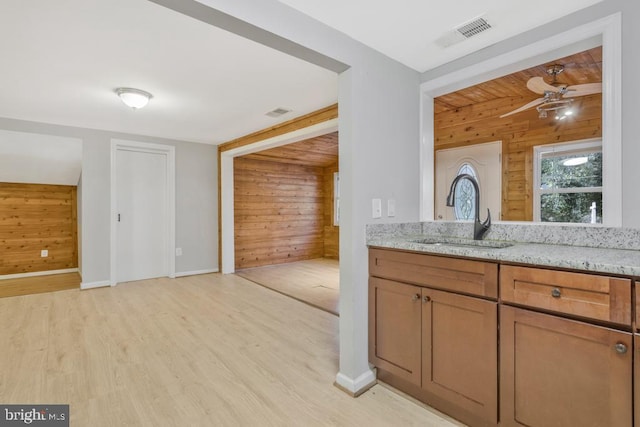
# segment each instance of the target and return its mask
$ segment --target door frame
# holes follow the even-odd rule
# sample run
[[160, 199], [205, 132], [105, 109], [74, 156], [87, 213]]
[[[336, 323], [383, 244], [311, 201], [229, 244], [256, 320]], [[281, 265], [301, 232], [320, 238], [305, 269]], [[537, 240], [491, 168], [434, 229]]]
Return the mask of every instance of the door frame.
[[167, 257], [169, 273], [168, 277], [175, 278], [175, 210], [175, 147], [170, 145], [166, 145], [119, 139], [111, 139], [111, 148], [110, 193], [111, 196], [110, 211], [111, 218], [110, 222], [110, 285], [113, 286], [117, 285], [117, 189], [116, 181], [117, 171], [117, 151], [122, 150], [153, 154], [160, 154], [164, 155], [166, 159], [167, 175], [166, 187], [167, 203], [167, 209], [166, 216], [168, 220], [169, 232], [167, 250]]
[[333, 132], [338, 130], [338, 119], [331, 119], [326, 121], [290, 132], [225, 151], [220, 153], [220, 179], [221, 231], [220, 235], [221, 243], [221, 265], [220, 271], [224, 274], [230, 274], [235, 272], [235, 238], [234, 207], [234, 158], [267, 149], [289, 144]]

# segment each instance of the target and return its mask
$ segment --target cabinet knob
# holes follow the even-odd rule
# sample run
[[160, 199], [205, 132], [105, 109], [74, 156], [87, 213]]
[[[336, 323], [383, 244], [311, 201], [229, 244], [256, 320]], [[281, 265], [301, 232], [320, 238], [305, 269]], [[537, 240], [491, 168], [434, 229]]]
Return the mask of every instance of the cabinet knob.
[[414, 301], [414, 302], [420, 299], [420, 294], [414, 294], [412, 297], [412, 301]]
[[627, 351], [627, 345], [626, 345], [623, 343], [616, 343], [614, 347], [617, 353], [621, 354], [625, 354]]
[[552, 297], [556, 298], [560, 298], [561, 296], [561, 292], [559, 288], [553, 288], [551, 292]]
[[426, 294], [423, 298], [423, 302], [425, 302], [426, 303], [431, 301], [431, 297], [427, 295]]

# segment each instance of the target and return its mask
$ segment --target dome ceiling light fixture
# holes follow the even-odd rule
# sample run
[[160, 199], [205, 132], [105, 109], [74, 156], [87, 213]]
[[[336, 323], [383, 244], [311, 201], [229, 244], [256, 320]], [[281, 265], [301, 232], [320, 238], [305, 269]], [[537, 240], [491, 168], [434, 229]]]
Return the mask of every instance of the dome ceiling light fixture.
[[148, 92], [139, 89], [131, 88], [122, 87], [115, 89], [115, 93], [119, 96], [123, 103], [129, 107], [135, 110], [140, 109], [147, 105], [149, 101], [153, 96]]

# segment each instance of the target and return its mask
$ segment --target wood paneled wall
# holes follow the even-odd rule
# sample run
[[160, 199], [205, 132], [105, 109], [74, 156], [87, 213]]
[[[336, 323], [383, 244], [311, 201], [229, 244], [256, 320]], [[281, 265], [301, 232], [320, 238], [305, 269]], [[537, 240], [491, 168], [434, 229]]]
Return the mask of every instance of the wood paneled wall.
[[324, 168], [324, 258], [339, 259], [339, 227], [334, 225], [334, 173], [338, 171], [338, 164]]
[[[77, 187], [73, 186], [29, 184], [0, 183], [0, 275], [78, 268], [77, 239]], [[49, 251], [48, 257], [42, 258], [40, 253], [44, 248]]]
[[435, 150], [502, 140], [502, 220], [529, 221], [533, 219], [533, 146], [602, 137], [602, 105], [601, 94], [577, 98], [573, 101], [576, 112], [575, 117], [562, 121], [555, 121], [551, 114], [547, 119], [540, 119], [535, 108], [531, 110], [503, 118], [499, 116], [524, 104], [531, 100], [522, 97], [504, 98], [445, 111], [435, 114], [434, 123]]
[[324, 168], [320, 167], [300, 165], [250, 159], [240, 157], [234, 159], [235, 259], [236, 269], [283, 263], [324, 257]]

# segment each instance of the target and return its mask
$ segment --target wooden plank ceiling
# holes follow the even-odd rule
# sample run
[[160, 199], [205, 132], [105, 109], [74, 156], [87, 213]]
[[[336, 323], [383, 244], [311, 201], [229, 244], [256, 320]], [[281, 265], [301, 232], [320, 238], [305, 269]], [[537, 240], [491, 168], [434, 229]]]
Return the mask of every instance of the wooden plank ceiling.
[[338, 163], [338, 132], [333, 132], [328, 134], [286, 145], [269, 149], [259, 152], [241, 156], [246, 159], [260, 160], [319, 167], [326, 167]]
[[[520, 106], [541, 96], [526, 88], [527, 81], [532, 77], [540, 76], [544, 78], [547, 83], [551, 83], [552, 79], [547, 73], [547, 69], [553, 64], [560, 64], [564, 66], [564, 72], [558, 75], [557, 82], [570, 85], [602, 82], [602, 47], [598, 47], [562, 58], [524, 70], [443, 95], [434, 99], [434, 110], [436, 114], [446, 111], [455, 110], [462, 107], [502, 99], [512, 99], [517, 98], [521, 100]], [[497, 115], [506, 113], [508, 111], [500, 111]]]

